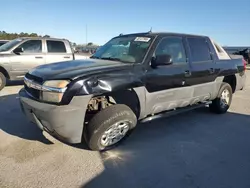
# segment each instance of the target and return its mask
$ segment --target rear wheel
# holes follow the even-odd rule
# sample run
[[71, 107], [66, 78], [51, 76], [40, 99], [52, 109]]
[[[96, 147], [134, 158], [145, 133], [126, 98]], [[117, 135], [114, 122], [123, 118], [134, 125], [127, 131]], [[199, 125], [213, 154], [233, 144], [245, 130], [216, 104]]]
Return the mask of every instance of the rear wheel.
[[215, 113], [222, 114], [222, 113], [226, 113], [230, 106], [231, 105], [232, 97], [233, 94], [231, 86], [227, 83], [222, 83], [222, 85], [219, 92], [218, 97], [211, 102], [213, 103], [209, 106], [211, 111]]
[[109, 149], [115, 146], [123, 140], [132, 130], [136, 125], [137, 121], [137, 119], [134, 113], [128, 106], [122, 104], [118, 104], [106, 108], [97, 113], [90, 121], [86, 129], [86, 141], [90, 149], [100, 151]]
[[0, 72], [0, 91], [5, 87], [6, 83], [6, 78], [3, 73]]

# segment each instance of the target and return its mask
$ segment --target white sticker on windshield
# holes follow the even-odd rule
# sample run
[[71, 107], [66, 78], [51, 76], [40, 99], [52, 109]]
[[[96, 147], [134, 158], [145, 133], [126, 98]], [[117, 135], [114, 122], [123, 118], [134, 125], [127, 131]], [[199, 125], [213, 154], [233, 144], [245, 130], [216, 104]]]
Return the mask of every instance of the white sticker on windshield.
[[150, 40], [150, 38], [146, 37], [136, 37], [134, 41], [147, 42], [151, 41]]

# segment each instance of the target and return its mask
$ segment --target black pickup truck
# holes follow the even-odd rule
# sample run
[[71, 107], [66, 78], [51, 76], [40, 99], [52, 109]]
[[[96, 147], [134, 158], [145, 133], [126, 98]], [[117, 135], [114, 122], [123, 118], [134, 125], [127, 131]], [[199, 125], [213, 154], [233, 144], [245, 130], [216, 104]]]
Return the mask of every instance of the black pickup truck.
[[24, 78], [25, 86], [19, 93], [21, 108], [28, 118], [42, 129], [61, 140], [68, 143], [78, 143], [85, 141], [91, 150], [106, 150], [116, 145], [135, 128], [138, 122], [144, 122], [175, 113], [181, 112], [208, 105], [212, 112], [221, 114], [226, 112], [231, 104], [233, 93], [244, 88], [246, 64], [243, 58], [231, 59], [222, 47], [208, 37], [204, 36], [170, 33], [155, 33], [149, 32], [116, 36], [103, 46], [88, 60], [77, 60], [50, 64], [37, 67], [27, 73]]

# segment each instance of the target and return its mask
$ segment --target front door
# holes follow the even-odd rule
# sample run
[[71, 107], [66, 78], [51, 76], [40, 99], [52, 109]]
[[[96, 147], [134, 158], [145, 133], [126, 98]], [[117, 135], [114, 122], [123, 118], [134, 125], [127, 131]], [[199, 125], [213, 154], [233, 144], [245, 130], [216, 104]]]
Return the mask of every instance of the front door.
[[28, 72], [29, 70], [45, 63], [45, 54], [43, 53], [43, 49], [42, 40], [31, 40], [33, 39], [26, 41], [19, 45], [17, 48], [22, 48], [23, 50], [23, 52], [18, 54], [12, 54], [14, 55], [10, 57], [11, 67], [12, 67], [11, 70], [13, 74], [16, 78], [20, 78], [24, 76], [24, 74]]
[[146, 74], [146, 81], [145, 85], [147, 92], [146, 94], [147, 114], [153, 114], [158, 113], [162, 111], [169, 110], [179, 107], [183, 107], [188, 105], [188, 100], [191, 95], [189, 90], [186, 86], [186, 80], [191, 74], [184, 46], [182, 37], [171, 36], [171, 37], [163, 37], [157, 46], [153, 56], [165, 54], [170, 55], [172, 58], [173, 64], [169, 65], [159, 66], [155, 68], [149, 68]]

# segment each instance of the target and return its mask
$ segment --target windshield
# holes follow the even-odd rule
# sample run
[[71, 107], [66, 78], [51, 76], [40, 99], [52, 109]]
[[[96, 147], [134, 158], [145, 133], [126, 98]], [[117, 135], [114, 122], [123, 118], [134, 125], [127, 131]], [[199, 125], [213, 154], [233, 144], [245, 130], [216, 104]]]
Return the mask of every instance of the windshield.
[[152, 41], [151, 37], [125, 36], [120, 36], [122, 37], [117, 37], [112, 39], [103, 46], [99, 48], [96, 52], [91, 58], [103, 59], [114, 60], [123, 62], [134, 63], [139, 63], [143, 60], [150, 45]]
[[0, 47], [0, 52], [7, 51], [9, 50], [22, 41], [24, 39], [16, 39], [12, 40], [6, 43], [1, 46]]
[[7, 42], [4, 41], [0, 41], [0, 46], [1, 46]]

